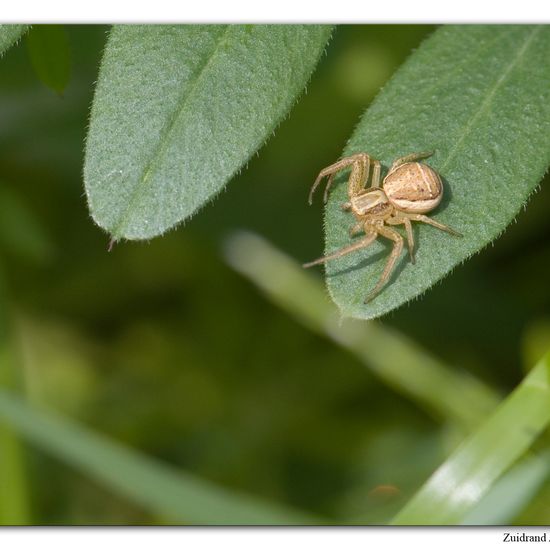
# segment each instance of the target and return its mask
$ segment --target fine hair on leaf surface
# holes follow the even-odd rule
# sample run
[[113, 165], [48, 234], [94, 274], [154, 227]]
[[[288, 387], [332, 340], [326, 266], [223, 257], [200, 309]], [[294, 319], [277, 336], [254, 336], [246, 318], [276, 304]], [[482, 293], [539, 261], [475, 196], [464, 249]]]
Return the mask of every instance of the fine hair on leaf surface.
[[273, 132], [276, 125], [287, 113], [305, 86], [330, 36], [332, 27], [313, 25], [121, 25], [112, 29], [104, 55], [95, 94], [87, 140], [84, 176], [90, 211], [95, 221], [116, 239], [146, 239], [162, 234], [190, 216], [221, 189]]
[[0, 26], [0, 57], [4, 54], [6, 50], [16, 43], [27, 30], [29, 26], [25, 25], [14, 25], [4, 24]]
[[[419, 296], [458, 265], [497, 237], [514, 218], [541, 180], [550, 161], [550, 89], [547, 82], [550, 69], [550, 28], [543, 26], [476, 26], [443, 26], [423, 43], [397, 72], [363, 116], [345, 149], [343, 157], [364, 151], [381, 161], [386, 170], [396, 158], [420, 151], [435, 151], [425, 162], [438, 172], [443, 180], [444, 194], [442, 202], [429, 216], [463, 234], [461, 239], [423, 224], [413, 222], [416, 244], [416, 264], [412, 264], [404, 252], [399, 258], [392, 276], [379, 295], [366, 305], [364, 300], [379, 278], [390, 250], [387, 239], [380, 238], [368, 248], [327, 263], [326, 270], [329, 292], [344, 316], [368, 319], [380, 316]], [[325, 211], [326, 254], [350, 244], [349, 230], [355, 219], [340, 208], [347, 199], [347, 172], [337, 177]]]

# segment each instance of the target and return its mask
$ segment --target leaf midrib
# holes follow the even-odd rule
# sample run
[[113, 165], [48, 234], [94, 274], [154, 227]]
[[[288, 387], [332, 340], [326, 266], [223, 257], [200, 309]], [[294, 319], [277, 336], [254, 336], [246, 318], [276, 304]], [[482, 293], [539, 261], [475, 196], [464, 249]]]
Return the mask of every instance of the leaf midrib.
[[540, 32], [543, 26], [540, 25], [533, 29], [533, 30], [517, 53], [489, 91], [479, 108], [470, 118], [459, 133], [459, 139], [448, 153], [446, 158], [439, 167], [439, 171], [443, 172], [460, 149], [466, 138], [473, 128], [475, 123], [480, 116], [485, 113], [498, 89], [505, 81], [511, 73], [517, 64], [525, 54], [537, 33]]
[[116, 238], [123, 230], [134, 207], [139, 201], [143, 195], [146, 185], [155, 166], [159, 160], [163, 157], [168, 145], [170, 135], [174, 129], [177, 122], [189, 106], [190, 100], [195, 94], [208, 68], [211, 64], [213, 59], [217, 56], [222, 46], [227, 40], [227, 36], [233, 29], [236, 25], [227, 25], [224, 33], [219, 37], [215, 46], [210, 55], [206, 58], [193, 83], [190, 89], [185, 91], [180, 98], [178, 102], [179, 106], [175, 111], [167, 125], [166, 128], [149, 161], [145, 167], [130, 197], [126, 207], [115, 224], [112, 230], [112, 235]]

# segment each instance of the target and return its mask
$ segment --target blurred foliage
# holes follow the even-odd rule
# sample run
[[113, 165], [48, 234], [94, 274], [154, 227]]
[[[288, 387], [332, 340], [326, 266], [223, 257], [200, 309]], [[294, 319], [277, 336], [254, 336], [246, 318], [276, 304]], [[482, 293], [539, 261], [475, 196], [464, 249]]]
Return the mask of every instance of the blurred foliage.
[[70, 50], [67, 35], [63, 25], [35, 25], [31, 29], [26, 38], [30, 59], [38, 77], [43, 83], [61, 95], [68, 83], [70, 78], [71, 67]]
[[[9, 337], [19, 389], [33, 405], [46, 406], [143, 453], [224, 487], [329, 517], [333, 521], [388, 522], [451, 452], [457, 442], [457, 426], [430, 416], [413, 398], [402, 396], [366, 370], [358, 358], [305, 327], [277, 307], [225, 263], [219, 247], [228, 234], [241, 227], [259, 233], [301, 262], [317, 256], [323, 243], [320, 207], [307, 208], [307, 191], [318, 170], [338, 157], [360, 116], [384, 82], [434, 28], [422, 26], [339, 26], [307, 90], [275, 135], [223, 193], [183, 227], [150, 242], [120, 244], [107, 254], [107, 236], [89, 219], [82, 184], [83, 146], [91, 100], [107, 26], [66, 26], [73, 70], [62, 98], [39, 82], [23, 43], [8, 50], [0, 62], [0, 181], [31, 223], [19, 228], [21, 216], [0, 224], [0, 266], [4, 276], [3, 315], [11, 319]], [[464, 370], [505, 395], [524, 377], [524, 367], [550, 347], [548, 325], [550, 297], [547, 272], [550, 267], [550, 191], [544, 183], [512, 226], [493, 245], [459, 268], [422, 298], [386, 316], [382, 321], [454, 368]], [[167, 522], [34, 447], [26, 446], [20, 454], [29, 493], [28, 522], [44, 524], [146, 524]], [[539, 524], [550, 523], [549, 485], [541, 475], [541, 484], [524, 510], [516, 510], [518, 521]]]

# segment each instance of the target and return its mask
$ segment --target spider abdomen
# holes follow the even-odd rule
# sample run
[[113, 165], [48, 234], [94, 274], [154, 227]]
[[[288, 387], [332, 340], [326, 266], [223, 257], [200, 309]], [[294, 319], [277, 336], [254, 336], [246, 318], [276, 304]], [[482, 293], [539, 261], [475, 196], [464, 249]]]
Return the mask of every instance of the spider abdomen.
[[415, 162], [409, 162], [400, 165], [390, 171], [383, 181], [383, 188], [389, 201], [399, 210], [410, 213], [425, 213], [434, 209], [441, 202], [443, 191], [441, 180], [438, 174], [426, 164]]

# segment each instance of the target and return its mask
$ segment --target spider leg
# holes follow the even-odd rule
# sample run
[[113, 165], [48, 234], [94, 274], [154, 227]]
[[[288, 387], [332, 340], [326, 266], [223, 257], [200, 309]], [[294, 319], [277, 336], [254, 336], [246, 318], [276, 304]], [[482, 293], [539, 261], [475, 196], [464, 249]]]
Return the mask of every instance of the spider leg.
[[383, 272], [376, 286], [365, 299], [364, 303], [367, 303], [373, 299], [380, 291], [386, 283], [390, 276], [394, 268], [396, 261], [401, 253], [403, 248], [403, 238], [399, 233], [392, 229], [382, 226], [377, 229], [379, 234], [394, 241], [394, 245]]
[[365, 223], [361, 221], [362, 222], [358, 222], [351, 227], [349, 231], [349, 233], [350, 237], [354, 237], [356, 235], [360, 233], [364, 230]]
[[373, 170], [371, 183], [371, 187], [379, 187], [380, 185], [381, 166], [379, 161], [373, 159]]
[[324, 194], [324, 202], [326, 202], [328, 197], [328, 192], [333, 182], [334, 177], [339, 171], [352, 166], [352, 172], [350, 176], [349, 185], [356, 185], [359, 180], [359, 189], [365, 184], [368, 178], [370, 163], [370, 158], [368, 154], [364, 153], [360, 153], [342, 159], [322, 170], [317, 177], [310, 191], [308, 201], [311, 206], [313, 195], [323, 178], [328, 177], [327, 185]]
[[[370, 170], [371, 159], [369, 155], [365, 153], [356, 154], [357, 160], [353, 165], [349, 180], [348, 181], [348, 196], [350, 200], [361, 193], [366, 187]], [[325, 191], [325, 203], [327, 198], [327, 188]], [[375, 170], [376, 168], [376, 160], [375, 162]]]
[[462, 234], [443, 224], [425, 215], [419, 214], [405, 214], [404, 212], [403, 216], [411, 220], [425, 223], [455, 236], [462, 237]]
[[407, 244], [412, 265], [415, 263], [414, 244], [414, 239], [411, 220], [408, 218], [397, 215], [393, 217], [386, 220], [386, 223], [390, 225], [398, 225], [403, 224], [405, 227], [407, 239]]
[[378, 237], [376, 231], [371, 233], [367, 234], [367, 236], [357, 242], [342, 248], [330, 254], [307, 263], [303, 264], [303, 268], [307, 268], [324, 263], [331, 260], [341, 257], [347, 254], [368, 246]]
[[397, 167], [401, 165], [409, 162], [413, 162], [418, 160], [427, 158], [433, 155], [435, 153], [432, 151], [428, 152], [424, 152], [414, 153], [399, 158], [394, 161], [389, 171], [391, 172], [393, 170]]

